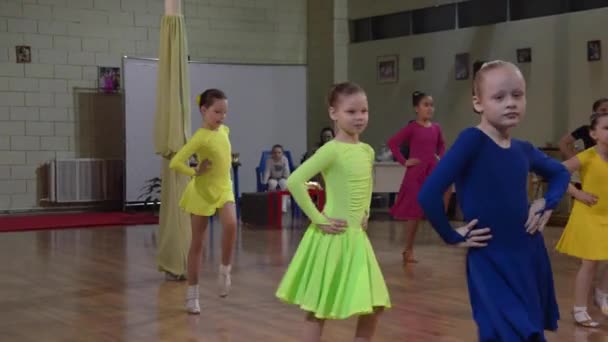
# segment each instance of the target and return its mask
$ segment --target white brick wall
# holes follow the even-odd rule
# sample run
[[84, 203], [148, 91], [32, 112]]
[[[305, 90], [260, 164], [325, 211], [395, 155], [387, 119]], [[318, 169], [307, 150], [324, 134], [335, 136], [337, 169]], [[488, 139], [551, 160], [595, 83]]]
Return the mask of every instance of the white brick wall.
[[4, 91], [5, 92], [0, 92], [0, 104], [4, 105], [5, 106], [24, 106], [25, 104], [25, 98], [24, 94], [25, 93]]
[[39, 108], [35, 107], [10, 107], [10, 119], [14, 121], [37, 121], [40, 117], [39, 112]]
[[10, 18], [7, 20], [8, 28], [8, 32], [23, 33], [37, 33], [37, 24], [36, 20], [18, 19]]
[[[121, 66], [122, 55], [154, 57], [158, 54], [160, 21], [164, 11], [164, 0], [0, 0], [0, 190], [0, 210], [37, 208], [35, 169], [45, 161], [59, 157], [77, 157], [79, 138], [76, 134], [79, 107], [75, 107], [74, 87], [90, 88], [97, 86], [97, 66]], [[193, 60], [256, 63], [306, 63], [306, 0], [182, 0], [188, 33], [190, 54]], [[16, 64], [15, 45], [30, 45], [32, 50], [32, 64]]]
[[82, 79], [82, 67], [78, 66], [70, 65], [55, 65], [55, 70], [54, 75], [56, 79], [69, 79], [78, 80]]
[[25, 76], [35, 78], [53, 78], [53, 69], [54, 71], [53, 65], [43, 64], [25, 64]]
[[32, 180], [36, 178], [36, 166], [33, 166], [29, 165], [27, 166], [15, 166], [11, 167], [11, 179], [26, 180]]
[[36, 151], [40, 150], [40, 137], [30, 136], [10, 136], [11, 144], [11, 151]]
[[81, 51], [82, 49], [82, 39], [77, 37], [58, 36], [54, 36], [54, 43], [53, 47], [56, 49], [59, 49], [71, 51]]
[[31, 136], [54, 136], [54, 130], [53, 123], [47, 122], [26, 122], [26, 135]]
[[37, 79], [23, 78], [11, 78], [9, 81], [9, 90], [12, 91], [24, 92], [31, 91], [39, 91], [39, 82]]
[[21, 77], [25, 76], [24, 75], [24, 66], [22, 65], [16, 65], [13, 63], [0, 63], [0, 76]]
[[69, 139], [68, 137], [60, 137], [54, 136], [56, 137], [41, 137], [41, 145], [42, 145], [40, 150], [45, 151], [68, 151]]
[[22, 180], [2, 180], [4, 181], [0, 181], [0, 194], [18, 194], [25, 193], [26, 191], [26, 182]]
[[0, 165], [21, 165], [25, 164], [25, 154], [24, 152], [12, 151], [0, 151]]
[[54, 98], [52, 93], [35, 92], [37, 93], [26, 93], [25, 104], [27, 106], [49, 107], [54, 105]]
[[[8, 166], [0, 166], [0, 180], [5, 180], [10, 178], [10, 167]], [[0, 141], [2, 140], [0, 137]], [[0, 146], [2, 146], [1, 144]]]
[[54, 108], [50, 107], [52, 108], [40, 108], [40, 121], [46, 122], [53, 121], [67, 121], [68, 116], [66, 108]]
[[5, 136], [3, 137], [14, 135], [24, 135], [25, 133], [25, 122], [23, 121], [4, 121], [0, 122], [0, 136]]
[[[1, 106], [0, 109], [0, 121], [9, 121], [10, 119], [10, 114], [9, 107], [3, 106]], [[0, 136], [2, 136], [1, 134]]]
[[[10, 148], [10, 137], [8, 136], [0, 136], [0, 150], [9, 150]], [[2, 171], [3, 171], [2, 167], [0, 167], [0, 179], [3, 178], [2, 175]]]
[[23, 43], [37, 49], [53, 49], [53, 37], [49, 35], [44, 35], [28, 33], [24, 35]]

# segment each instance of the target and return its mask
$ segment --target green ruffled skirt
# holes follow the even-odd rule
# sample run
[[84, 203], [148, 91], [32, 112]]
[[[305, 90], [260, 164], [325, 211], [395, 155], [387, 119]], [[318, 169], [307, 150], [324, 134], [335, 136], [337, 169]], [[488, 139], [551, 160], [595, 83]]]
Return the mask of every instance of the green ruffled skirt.
[[278, 288], [276, 295], [279, 299], [287, 303], [299, 305], [303, 310], [314, 313], [315, 317], [321, 319], [344, 319], [354, 315], [372, 314], [375, 308], [390, 308], [391, 305], [387, 287], [366, 232], [358, 227], [348, 227], [344, 233], [335, 235], [324, 233], [312, 224], [306, 231], [294, 256]]

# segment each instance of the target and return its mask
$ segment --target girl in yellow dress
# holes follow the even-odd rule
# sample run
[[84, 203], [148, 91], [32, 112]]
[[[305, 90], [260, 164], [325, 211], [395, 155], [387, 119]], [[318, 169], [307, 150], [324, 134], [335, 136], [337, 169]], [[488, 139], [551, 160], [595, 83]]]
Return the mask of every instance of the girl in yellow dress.
[[[192, 238], [187, 261], [187, 275], [189, 284], [186, 299], [186, 308], [189, 314], [200, 314], [198, 276], [201, 265], [203, 241], [208, 224], [209, 218], [219, 210], [219, 218], [223, 227], [222, 246], [222, 257], [218, 279], [219, 293], [223, 298], [228, 294], [231, 283], [230, 271], [232, 254], [236, 233], [236, 220], [235, 201], [230, 173], [231, 169], [231, 145], [229, 139], [229, 129], [223, 123], [227, 113], [227, 98], [221, 90], [215, 89], [210, 89], [200, 94], [198, 103], [203, 120], [202, 128], [198, 129], [188, 142], [171, 160], [170, 167], [179, 172], [193, 177], [185, 189], [179, 204], [182, 209], [191, 214]], [[199, 163], [195, 168], [187, 167], [186, 162], [195, 154]]]
[[[335, 138], [322, 146], [288, 178], [287, 185], [295, 200], [312, 222], [306, 231], [276, 293], [277, 297], [284, 302], [295, 304], [307, 312], [303, 341], [319, 341], [326, 319], [344, 319], [358, 314], [355, 341], [369, 341], [373, 335], [379, 315], [383, 309], [391, 306], [387, 287], [366, 232], [368, 214], [371, 201], [374, 152], [369, 145], [359, 141], [359, 136], [368, 124], [368, 103], [364, 90], [358, 86], [348, 82], [335, 85], [329, 95], [329, 111], [331, 119], [336, 122], [338, 129]], [[305, 182], [321, 172], [326, 184], [327, 200], [323, 212], [319, 212], [309, 196]]]
[[[577, 324], [587, 327], [596, 327], [600, 325], [590, 317], [587, 311], [588, 296], [592, 286], [592, 282], [598, 266], [598, 262], [608, 260], [608, 117], [608, 113], [596, 113], [591, 116], [590, 134], [598, 144], [578, 154], [563, 163], [571, 172], [580, 171], [582, 186], [581, 190], [576, 189], [572, 184], [567, 191], [576, 199], [567, 225], [557, 246], [557, 251], [582, 259], [582, 263], [576, 277], [575, 290], [575, 305], [573, 311], [574, 320]], [[608, 315], [608, 272], [604, 272], [599, 285], [595, 290], [594, 301], [600, 308], [604, 315]]]

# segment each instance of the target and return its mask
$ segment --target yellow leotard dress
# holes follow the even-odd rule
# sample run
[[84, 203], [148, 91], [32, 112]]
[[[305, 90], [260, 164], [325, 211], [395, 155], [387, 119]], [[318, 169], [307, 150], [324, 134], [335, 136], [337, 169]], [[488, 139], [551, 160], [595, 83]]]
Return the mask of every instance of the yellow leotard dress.
[[608, 260], [608, 162], [599, 155], [594, 146], [576, 155], [581, 164], [580, 171], [580, 177], [583, 191], [594, 194], [598, 197], [597, 204], [591, 207], [575, 199], [574, 205], [565, 229], [556, 247], [559, 252], [583, 259], [590, 260]]
[[[216, 130], [211, 130], [204, 128], [199, 128], [187, 143], [171, 160], [170, 167], [176, 171], [193, 177], [185, 189], [179, 204], [186, 212], [201, 216], [213, 216], [217, 209], [224, 207], [226, 203], [235, 201], [232, 187], [231, 174], [231, 145], [229, 139], [229, 128], [223, 125]], [[207, 172], [199, 176], [195, 176], [195, 170], [185, 164], [194, 153], [197, 157], [197, 161], [201, 162], [207, 159], [211, 161], [211, 166]]]
[[[299, 205], [312, 222], [305, 233], [275, 295], [282, 301], [297, 305], [321, 319], [343, 319], [352, 315], [372, 313], [375, 307], [390, 307], [389, 294], [382, 274], [366, 232], [362, 228], [361, 222], [367, 215], [370, 207], [372, 187], [372, 170], [375, 151], [368, 145], [363, 143], [352, 144], [334, 141], [325, 144], [303, 164], [292, 173], [288, 180], [288, 188]], [[328, 217], [347, 220], [348, 226], [342, 234], [327, 234], [320, 230], [316, 224], [326, 223], [327, 219], [316, 207], [309, 196], [305, 182], [321, 172], [326, 183], [327, 201], [323, 211]]]

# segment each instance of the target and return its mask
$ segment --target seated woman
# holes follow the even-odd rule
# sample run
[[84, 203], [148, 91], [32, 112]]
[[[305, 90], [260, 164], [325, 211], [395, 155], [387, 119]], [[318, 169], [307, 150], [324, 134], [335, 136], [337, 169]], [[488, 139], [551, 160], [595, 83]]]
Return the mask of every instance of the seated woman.
[[[305, 161], [316, 152], [317, 148], [318, 149], [326, 143], [330, 141], [335, 137], [335, 133], [333, 128], [329, 127], [324, 127], [320, 132], [320, 141], [312, 151], [308, 151], [303, 155], [301, 161], [301, 165]], [[317, 183], [321, 186], [319, 187], [324, 188], [324, 181], [321, 174], [317, 174], [310, 180]]]
[[304, 163], [310, 156], [316, 152], [316, 150], [335, 137], [335, 134], [333, 128], [329, 127], [324, 127], [320, 132], [320, 140], [319, 142], [312, 151], [309, 151], [305, 152], [300, 161], [300, 164]]
[[[272, 147], [271, 154], [271, 158], [267, 159], [262, 182], [268, 186], [268, 191], [276, 191], [278, 187], [281, 190], [287, 190], [287, 179], [291, 172], [287, 158], [284, 155], [282, 146], [277, 144]], [[288, 196], [283, 196], [282, 206], [284, 213], [286, 210]]]
[[268, 191], [276, 191], [278, 186], [282, 190], [287, 190], [286, 181], [290, 174], [290, 169], [288, 159], [284, 156], [283, 147], [277, 144], [272, 147], [271, 154], [271, 158], [267, 159], [263, 179], [263, 183], [268, 185]]

